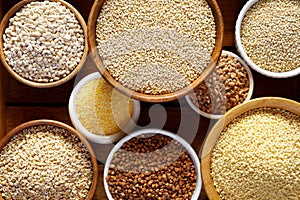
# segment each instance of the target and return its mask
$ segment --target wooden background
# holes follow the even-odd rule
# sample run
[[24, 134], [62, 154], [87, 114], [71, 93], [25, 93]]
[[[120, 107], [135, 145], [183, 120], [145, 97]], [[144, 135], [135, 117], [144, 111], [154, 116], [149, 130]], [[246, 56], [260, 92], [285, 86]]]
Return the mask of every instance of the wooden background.
[[[52, 119], [64, 122], [71, 125], [67, 109], [68, 99], [74, 85], [75, 79], [65, 84], [55, 88], [47, 89], [38, 89], [29, 87], [18, 82], [8, 75], [0, 65], [0, 138], [6, 133], [16, 126], [24, 122], [35, 119]], [[181, 116], [187, 116], [192, 119], [196, 119], [199, 125], [196, 137], [192, 140], [192, 145], [196, 152], [199, 153], [202, 143], [210, 127], [215, 121], [210, 120], [203, 117], [199, 117], [187, 104], [182, 98], [181, 100], [162, 104], [159, 104], [165, 108], [167, 115], [167, 120], [163, 127], [165, 129], [173, 132], [177, 132], [182, 121]], [[287, 98], [300, 102], [300, 90], [298, 89], [300, 81], [300, 76], [286, 79], [275, 79], [269, 78], [252, 71], [254, 78], [254, 89], [253, 98], [268, 96], [275, 96]], [[236, 52], [234, 45], [234, 27], [238, 14], [242, 7], [247, 2], [244, 0], [217, 0], [221, 9], [223, 15], [225, 26], [225, 35], [223, 45], [225, 50]], [[94, 0], [66, 0], [70, 3], [78, 10], [87, 21], [90, 10]], [[152, 123], [149, 114], [149, 110], [154, 105], [149, 103], [141, 103], [141, 116], [138, 122], [139, 126], [147, 126]], [[99, 163], [99, 173], [100, 177], [97, 191], [94, 199], [99, 200], [106, 199], [102, 181], [103, 164]], [[0, 9], [0, 17], [8, 11], [18, 0], [1, 0]], [[104, 159], [111, 146], [103, 146], [104, 152], [98, 151]], [[199, 199], [207, 199], [203, 190]], [[92, 62], [87, 61], [86, 66], [93, 68]], [[153, 109], [154, 114], [159, 111]], [[185, 134], [189, 134], [188, 129]]]

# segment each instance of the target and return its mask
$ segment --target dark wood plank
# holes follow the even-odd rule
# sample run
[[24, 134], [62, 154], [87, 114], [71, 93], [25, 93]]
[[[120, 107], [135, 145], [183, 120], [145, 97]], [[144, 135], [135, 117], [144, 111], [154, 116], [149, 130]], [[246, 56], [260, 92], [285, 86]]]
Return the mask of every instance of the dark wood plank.
[[234, 46], [234, 29], [235, 25], [239, 12], [247, 1], [248, 0], [237, 0], [231, 1], [233, 0], [217, 0], [223, 16], [225, 30], [224, 37], [223, 46]]

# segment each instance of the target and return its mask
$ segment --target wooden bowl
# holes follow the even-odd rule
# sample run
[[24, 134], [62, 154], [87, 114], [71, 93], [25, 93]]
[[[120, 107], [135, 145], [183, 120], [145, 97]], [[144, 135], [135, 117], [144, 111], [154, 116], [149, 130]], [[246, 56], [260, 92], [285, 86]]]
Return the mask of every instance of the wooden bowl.
[[166, 102], [174, 100], [186, 95], [187, 93], [192, 92], [195, 87], [205, 80], [208, 75], [212, 72], [218, 60], [221, 53], [222, 47], [223, 38], [224, 30], [224, 25], [222, 16], [221, 11], [216, 1], [217, 0], [207, 0], [208, 3], [212, 10], [215, 19], [216, 27], [216, 37], [214, 50], [213, 50], [209, 64], [199, 77], [192, 83], [186, 87], [178, 91], [171, 93], [159, 95], [149, 95], [137, 92], [127, 88], [123, 86], [111, 76], [104, 66], [97, 50], [96, 35], [96, 29], [97, 19], [100, 13], [103, 4], [106, 0], [95, 0], [89, 16], [88, 25], [88, 43], [91, 55], [99, 70], [103, 77], [118, 90], [124, 94], [128, 96], [132, 97], [141, 101], [152, 102]]
[[267, 107], [278, 108], [286, 110], [300, 116], [300, 103], [295, 101], [283, 98], [275, 97], [266, 97], [262, 98], [251, 100], [236, 107], [231, 110], [223, 117], [216, 123], [207, 136], [203, 145], [201, 155], [201, 172], [203, 180], [203, 185], [207, 195], [209, 199], [214, 200], [221, 200], [221, 199], [214, 186], [213, 180], [210, 172], [211, 170], [211, 157], [212, 151], [216, 143], [216, 142], [222, 131], [230, 122], [240, 115], [248, 111], [258, 108]]
[[[98, 167], [96, 158], [92, 148], [85, 138], [81, 135], [73, 128], [68, 125], [61, 122], [56, 121], [52, 120], [40, 119], [42, 120], [35, 120], [24, 123], [18, 126], [9, 132], [0, 142], [0, 153], [3, 148], [11, 139], [13, 137], [19, 133], [23, 130], [30, 127], [40, 125], [50, 125], [58, 127], [66, 130], [80, 139], [80, 141], [84, 144], [88, 151], [91, 158], [91, 160], [93, 167], [93, 178], [89, 193], [88, 194], [86, 198], [86, 200], [92, 200], [95, 193], [98, 179]], [[0, 200], [3, 200], [1, 193], [0, 194]]]
[[76, 75], [83, 65], [85, 61], [88, 54], [87, 33], [87, 29], [86, 24], [83, 18], [79, 12], [70, 4], [62, 0], [51, 0], [49, 1], [55, 2], [59, 2], [63, 5], [67, 7], [72, 13], [74, 13], [82, 29], [83, 29], [85, 40], [84, 52], [80, 61], [74, 70], [69, 74], [65, 77], [60, 79], [60, 80], [49, 83], [41, 83], [29, 80], [29, 79], [24, 78], [14, 71], [10, 65], [6, 62], [6, 59], [2, 48], [4, 43], [3, 39], [3, 35], [6, 28], [9, 24], [9, 19], [14, 16], [16, 12], [20, 10], [24, 5], [34, 1], [37, 1], [35, 0], [23, 0], [18, 3], [11, 8], [2, 19], [0, 27], [0, 44], [1, 48], [0, 49], [0, 57], [3, 64], [6, 69], [10, 74], [13, 77], [19, 81], [29, 86], [39, 88], [48, 88], [57, 86], [62, 84], [68, 81], [74, 77]]

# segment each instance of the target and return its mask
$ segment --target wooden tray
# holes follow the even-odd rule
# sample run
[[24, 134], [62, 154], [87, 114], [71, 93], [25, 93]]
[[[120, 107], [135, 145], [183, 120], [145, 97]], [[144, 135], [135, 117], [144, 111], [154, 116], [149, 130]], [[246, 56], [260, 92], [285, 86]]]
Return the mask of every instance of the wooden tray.
[[[68, 82], [60, 86], [54, 88], [40, 89], [27, 86], [20, 83], [7, 74], [4, 68], [0, 65], [0, 138], [19, 124], [31, 120], [45, 118], [57, 120], [71, 125], [67, 109], [68, 99], [74, 85], [75, 78]], [[288, 98], [300, 102], [300, 76], [287, 79], [274, 79], [265, 77], [252, 70], [255, 84], [253, 98], [269, 96], [275, 96]], [[224, 49], [237, 53], [234, 44], [234, 27], [237, 16], [242, 7], [246, 2], [246, 0], [217, 0], [221, 9], [224, 19], [225, 31], [223, 45]], [[180, 126], [181, 118], [181, 114], [187, 114], [193, 118], [198, 116], [188, 105], [183, 99], [181, 104], [177, 101], [160, 104], [166, 109], [167, 115], [167, 119], [163, 129], [173, 132], [177, 132]], [[200, 151], [201, 146], [211, 124], [215, 122], [201, 116], [198, 129], [198, 133], [192, 143], [193, 147], [197, 153]], [[92, 6], [94, 2], [93, 0], [66, 0], [78, 10], [87, 22], [88, 17]], [[103, 186], [103, 164], [99, 162], [99, 181], [94, 199], [97, 200], [107, 200]], [[146, 126], [150, 123], [149, 112], [149, 108], [154, 104], [146, 103], [141, 103], [141, 116], [138, 124], [141, 126]], [[0, 16], [2, 17], [19, 0], [0, 0]], [[201, 195], [199, 199], [208, 199], [202, 189]], [[87, 65], [92, 66], [88, 58]], [[156, 112], [155, 108], [152, 112]]]

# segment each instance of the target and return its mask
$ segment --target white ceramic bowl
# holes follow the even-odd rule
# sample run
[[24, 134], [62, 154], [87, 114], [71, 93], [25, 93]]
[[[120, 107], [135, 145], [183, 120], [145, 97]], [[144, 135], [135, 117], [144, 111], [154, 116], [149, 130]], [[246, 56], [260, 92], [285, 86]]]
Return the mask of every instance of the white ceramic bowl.
[[117, 151], [121, 148], [124, 143], [131, 139], [135, 137], [137, 137], [143, 134], [159, 134], [167, 136], [177, 141], [182, 145], [183, 145], [189, 154], [195, 166], [196, 172], [197, 174], [196, 187], [192, 197], [191, 200], [197, 200], [200, 194], [202, 186], [200, 163], [199, 159], [193, 148], [183, 139], [179, 136], [170, 132], [164, 130], [156, 129], [146, 129], [142, 130], [139, 130], [132, 133], [120, 140], [114, 147], [111, 151], [107, 159], [105, 164], [103, 180], [104, 182], [104, 186], [107, 196], [109, 200], [113, 200], [113, 198], [109, 190], [108, 184], [106, 180], [106, 178], [108, 174], [109, 167], [115, 153]]
[[78, 118], [76, 111], [75, 105], [76, 97], [81, 88], [90, 81], [96, 79], [101, 78], [101, 77], [100, 73], [96, 72], [91, 74], [90, 74], [85, 77], [81, 80], [78, 83], [74, 88], [71, 94], [69, 101], [68, 110], [69, 108], [69, 113], [72, 123], [77, 130], [90, 141], [93, 142], [103, 144], [107, 144], [112, 143], [117, 141], [125, 135], [125, 133], [128, 133], [132, 131], [136, 125], [137, 122], [140, 114], [140, 102], [136, 100], [133, 100], [134, 105], [133, 111], [132, 118], [125, 127], [122, 127], [122, 131], [118, 132], [114, 134], [105, 136], [103, 135], [97, 135], [90, 132], [83, 126]]
[[251, 60], [246, 53], [242, 45], [241, 41], [241, 37], [240, 32], [243, 19], [245, 16], [247, 12], [251, 7], [253, 5], [260, 0], [249, 0], [244, 6], [240, 12], [237, 19], [235, 27], [235, 42], [237, 50], [243, 59], [248, 63], [251, 68], [260, 73], [263, 75], [274, 78], [286, 78], [295, 76], [300, 74], [300, 67], [299, 67], [296, 69], [286, 72], [272, 72], [261, 68], [257, 65], [251, 61]]
[[[246, 69], [250, 84], [249, 87], [248, 95], [247, 96], [243, 103], [250, 100], [251, 99], [254, 88], [254, 81], [252, 73], [250, 69], [246, 63], [245, 64], [244, 60], [237, 55], [233, 53], [228, 51], [222, 50], [222, 54], [226, 54], [231, 56], [237, 59], [242, 65]], [[214, 119], [219, 119], [224, 115], [220, 115], [210, 114], [205, 112], [199, 109], [193, 102], [190, 96], [191, 95], [186, 95], [185, 98], [188, 103], [193, 110], [199, 114], [207, 118]]]

